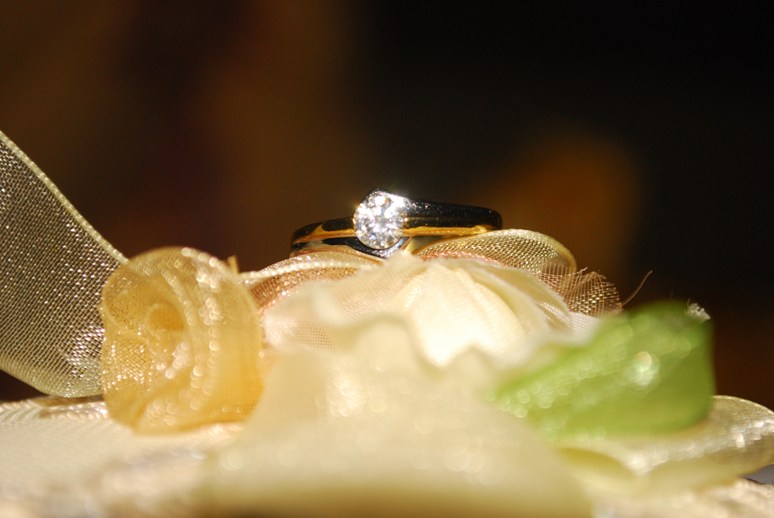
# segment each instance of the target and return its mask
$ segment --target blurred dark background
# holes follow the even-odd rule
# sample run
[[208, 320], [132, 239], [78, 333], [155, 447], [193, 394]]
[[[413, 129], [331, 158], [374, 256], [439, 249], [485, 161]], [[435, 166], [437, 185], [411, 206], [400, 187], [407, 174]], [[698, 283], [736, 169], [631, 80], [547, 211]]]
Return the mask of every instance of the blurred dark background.
[[[286, 256], [290, 232], [309, 222], [350, 214], [357, 201], [375, 185], [416, 197], [489, 206], [502, 212], [507, 227], [528, 228], [550, 234], [569, 247], [582, 265], [606, 274], [628, 296], [648, 271], [654, 272], [629, 306], [669, 297], [703, 304], [715, 321], [718, 392], [744, 397], [774, 408], [771, 238], [769, 177], [774, 167], [774, 115], [772, 55], [774, 40], [763, 2], [712, 5], [684, 2], [679, 5], [545, 2], [498, 7], [489, 2], [431, 3], [388, 1], [268, 1], [34, 0], [0, 3], [0, 130], [19, 145], [49, 176], [98, 231], [127, 256], [164, 245], [189, 245], [224, 258], [236, 254], [242, 269], [258, 269]], [[5, 376], [0, 384], [0, 400], [27, 397], [35, 392]]]

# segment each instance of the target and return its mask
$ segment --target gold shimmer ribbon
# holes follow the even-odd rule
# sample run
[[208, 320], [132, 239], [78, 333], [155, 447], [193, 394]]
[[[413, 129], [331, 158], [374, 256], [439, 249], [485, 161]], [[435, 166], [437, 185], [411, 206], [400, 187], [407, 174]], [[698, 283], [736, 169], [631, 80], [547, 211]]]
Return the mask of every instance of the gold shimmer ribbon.
[[0, 304], [0, 368], [44, 393], [72, 397], [100, 394], [100, 353], [104, 330], [98, 311], [102, 288], [110, 273], [127, 260], [93, 229], [34, 163], [4, 135], [0, 133]]

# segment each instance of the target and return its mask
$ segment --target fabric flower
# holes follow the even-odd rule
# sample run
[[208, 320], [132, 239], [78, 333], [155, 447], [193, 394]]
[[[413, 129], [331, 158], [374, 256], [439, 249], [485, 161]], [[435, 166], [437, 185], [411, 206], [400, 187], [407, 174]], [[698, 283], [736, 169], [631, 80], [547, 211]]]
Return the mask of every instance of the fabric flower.
[[476, 356], [486, 365], [487, 375], [492, 382], [493, 371], [533, 368], [553, 357], [563, 346], [547, 347], [547, 337], [566, 336], [569, 343], [593, 327], [595, 319], [571, 311], [560, 295], [530, 272], [501, 265], [494, 262], [463, 258], [444, 258], [422, 259], [409, 254], [397, 254], [378, 267], [365, 269], [348, 277], [334, 281], [322, 280], [308, 283], [266, 310], [263, 320], [267, 343], [281, 351], [288, 352], [311, 347], [336, 350], [349, 350], [367, 333], [372, 348], [388, 347], [393, 336], [375, 334], [369, 331], [381, 321], [401, 322], [407, 331], [405, 338], [414, 346], [413, 353], [422, 364], [413, 366], [419, 369], [448, 369], [461, 357]]
[[224, 263], [209, 255], [192, 249], [163, 248], [138, 256], [116, 270], [104, 287], [101, 311], [105, 326], [105, 339], [102, 351], [102, 381], [103, 395], [112, 417], [141, 431], [170, 431], [189, 428], [205, 423], [241, 419], [253, 409], [262, 391], [263, 373], [260, 358], [262, 343], [258, 308], [237, 274]]

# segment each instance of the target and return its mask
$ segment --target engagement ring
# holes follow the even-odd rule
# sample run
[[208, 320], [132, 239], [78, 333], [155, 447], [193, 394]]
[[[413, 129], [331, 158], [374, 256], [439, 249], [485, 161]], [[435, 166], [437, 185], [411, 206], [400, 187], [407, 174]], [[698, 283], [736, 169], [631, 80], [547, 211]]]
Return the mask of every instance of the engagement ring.
[[329, 220], [304, 226], [293, 233], [291, 241], [292, 254], [309, 251], [319, 246], [345, 245], [364, 253], [381, 258], [387, 258], [399, 250], [413, 250], [433, 240], [473, 235], [500, 229], [502, 225], [501, 216], [494, 210], [479, 207], [414, 200], [382, 190], [377, 189], [372, 191], [361, 201], [352, 217]]

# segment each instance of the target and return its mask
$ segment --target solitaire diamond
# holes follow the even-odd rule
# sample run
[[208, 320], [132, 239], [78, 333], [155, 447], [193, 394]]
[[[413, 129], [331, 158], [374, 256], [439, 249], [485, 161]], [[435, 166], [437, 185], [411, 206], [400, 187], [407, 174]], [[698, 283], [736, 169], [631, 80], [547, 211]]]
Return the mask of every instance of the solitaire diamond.
[[360, 242], [372, 249], [384, 250], [394, 246], [403, 237], [403, 228], [406, 217], [407, 199], [399, 196], [382, 191], [375, 191], [366, 197], [357, 208], [353, 218], [355, 233]]

